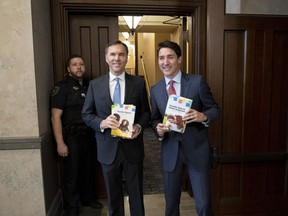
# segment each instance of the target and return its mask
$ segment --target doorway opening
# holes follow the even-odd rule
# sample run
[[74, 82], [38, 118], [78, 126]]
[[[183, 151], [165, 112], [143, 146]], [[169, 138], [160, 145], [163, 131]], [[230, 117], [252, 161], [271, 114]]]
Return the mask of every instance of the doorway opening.
[[[98, 3], [92, 4], [82, 3], [78, 4], [61, 2], [57, 0], [52, 5], [52, 23], [54, 43], [53, 59], [54, 61], [54, 82], [64, 79], [65, 63], [66, 58], [73, 53], [81, 53], [85, 60], [88, 79], [94, 79], [108, 72], [108, 68], [104, 58], [105, 54], [104, 52], [106, 43], [112, 40], [119, 39], [120, 25], [118, 23], [118, 16], [122, 16], [126, 14], [130, 15], [169, 16], [171, 19], [170, 15], [187, 17], [186, 33], [179, 37], [179, 44], [182, 48], [182, 63], [189, 69], [181, 68], [188, 73], [205, 73], [205, 69], [206, 65], [205, 60], [206, 51], [205, 47], [206, 39], [205, 41], [206, 29], [205, 25], [206, 13], [206, 5], [202, 1], [180, 2], [176, 5], [163, 5], [160, 9], [158, 5], [143, 5], [128, 7], [124, 4], [115, 6], [115, 4], [102, 5]], [[101, 178], [97, 184], [98, 197], [103, 198], [107, 196], [105, 190], [104, 182]], [[140, 69], [141, 63], [135, 62], [135, 73], [141, 74]], [[154, 84], [159, 78], [151, 76], [147, 79], [155, 79], [150, 85]], [[185, 45], [188, 49], [183, 49], [183, 40]], [[101, 171], [99, 167], [97, 174], [101, 175]], [[135, 46], [135, 53], [137, 53], [138, 46]], [[137, 34], [135, 40], [139, 41]], [[158, 69], [158, 64], [153, 64]], [[147, 34], [152, 32], [142, 32]], [[152, 49], [154, 54], [156, 49]], [[185, 61], [190, 62], [187, 65]], [[145, 28], [143, 26], [141, 31]]]
[[[168, 16], [146, 15], [143, 16], [137, 16], [140, 20], [137, 26], [133, 27], [129, 26], [129, 21], [125, 20], [126, 16], [118, 16], [119, 34], [119, 39], [127, 44], [129, 51], [128, 62], [126, 66], [126, 71], [131, 74], [144, 77], [147, 84], [148, 88], [156, 83], [164, 77], [158, 66], [156, 52], [158, 43], [165, 40], [171, 40], [176, 42], [182, 47], [183, 57], [185, 56], [186, 60], [184, 61], [181, 69], [188, 72], [191, 65], [189, 65], [191, 54], [189, 51], [189, 33], [191, 38], [192, 27], [191, 24], [191, 17], [181, 16]], [[134, 16], [129, 16], [131, 20], [135, 18]]]

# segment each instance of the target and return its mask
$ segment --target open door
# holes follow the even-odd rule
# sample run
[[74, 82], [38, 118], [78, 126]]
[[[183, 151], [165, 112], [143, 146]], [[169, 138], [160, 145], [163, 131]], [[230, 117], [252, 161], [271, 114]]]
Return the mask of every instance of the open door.
[[104, 74], [109, 72], [108, 66], [105, 60], [105, 47], [109, 41], [118, 40], [118, 17], [109, 16], [87, 15], [75, 15], [71, 14], [69, 17], [69, 44], [70, 54], [78, 53], [82, 55], [85, 61], [86, 69], [86, 77], [92, 79], [100, 76]]
[[[76, 53], [82, 55], [85, 61], [86, 70], [85, 76], [89, 79], [93, 79], [102, 75], [109, 72], [108, 66], [105, 60], [105, 47], [108, 42], [114, 40], [118, 39], [118, 17], [109, 16], [81, 15], [73, 15], [73, 14], [69, 16], [69, 44], [70, 54], [74, 54]], [[102, 172], [101, 166], [97, 161], [97, 167], [96, 172], [97, 180], [96, 184], [97, 194], [97, 198], [106, 198], [107, 196], [105, 188], [105, 184], [104, 179]]]
[[212, 187], [214, 208], [217, 215], [245, 215], [280, 216], [288, 215], [288, 174], [287, 151], [288, 111], [288, 66], [287, 62], [288, 56], [288, 17], [264, 16], [232, 15], [224, 14], [224, 1], [211, 1], [208, 24], [210, 28], [208, 34], [208, 81], [210, 85], [220, 96], [217, 100], [222, 108], [222, 127], [213, 128], [212, 136], [219, 152], [218, 168], [213, 170]]

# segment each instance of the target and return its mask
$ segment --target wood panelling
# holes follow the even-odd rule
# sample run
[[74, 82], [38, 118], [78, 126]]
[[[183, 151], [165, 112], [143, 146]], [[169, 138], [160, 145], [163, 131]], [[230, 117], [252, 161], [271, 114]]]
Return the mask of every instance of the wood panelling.
[[82, 15], [78, 15], [70, 14], [69, 17], [69, 41], [70, 39], [69, 48], [71, 54], [78, 53], [82, 55], [85, 60], [85, 62], [87, 73], [84, 75], [90, 79], [92, 79], [101, 76], [109, 71], [108, 66], [105, 60], [105, 47], [108, 42], [114, 40], [118, 39], [118, 17], [112, 16], [106, 17], [108, 16]]
[[285, 31], [275, 31], [272, 37], [273, 38], [272, 59], [272, 66], [271, 74], [272, 72], [271, 81], [271, 105], [272, 103], [270, 114], [270, 139], [271, 143], [269, 146], [270, 151], [283, 151], [287, 150], [288, 137], [288, 122], [287, 124], [288, 114], [287, 112], [288, 108], [288, 52], [288, 27]]
[[[287, 141], [288, 122], [287, 118], [288, 106], [288, 84], [287, 49], [288, 17], [272, 17], [225, 15], [221, 8], [223, 1], [209, 1], [219, 13], [215, 13], [208, 7], [209, 18], [208, 23], [219, 23], [218, 27], [211, 26], [210, 32], [214, 32], [213, 37], [208, 37], [209, 50], [208, 55], [208, 71], [217, 68], [217, 83], [211, 79], [213, 86], [220, 92], [223, 112], [222, 119], [222, 138], [217, 144], [219, 155], [219, 168], [213, 171], [213, 179], [217, 179], [216, 184], [212, 183], [214, 207], [217, 215], [287, 215], [288, 211], [288, 184]], [[213, 56], [218, 58], [213, 60]]]
[[240, 153], [243, 141], [243, 133], [242, 129], [243, 127], [244, 105], [244, 99], [245, 91], [244, 87], [245, 77], [245, 67], [244, 63], [245, 57], [245, 31], [225, 31], [224, 36], [224, 61], [223, 84], [223, 107], [226, 107], [223, 110], [223, 120], [225, 123], [223, 126], [223, 138], [222, 149], [221, 147], [223, 153]]

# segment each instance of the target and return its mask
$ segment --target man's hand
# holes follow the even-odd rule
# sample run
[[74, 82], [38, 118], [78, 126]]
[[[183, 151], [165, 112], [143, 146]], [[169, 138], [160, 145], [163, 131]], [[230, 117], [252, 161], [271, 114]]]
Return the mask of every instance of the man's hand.
[[67, 145], [64, 143], [60, 144], [57, 144], [57, 149], [58, 155], [63, 157], [67, 157], [69, 153]]
[[186, 122], [186, 124], [193, 122], [202, 122], [207, 120], [207, 116], [205, 114], [194, 109], [189, 109], [185, 114], [182, 119]]
[[132, 135], [131, 139], [135, 139], [140, 133], [142, 128], [141, 127], [139, 124], [134, 124], [133, 127], [132, 131]]
[[161, 123], [158, 123], [156, 127], [158, 136], [161, 137], [163, 137], [165, 133], [171, 131], [169, 126], [165, 125]]
[[119, 125], [119, 121], [118, 121], [116, 116], [112, 114], [110, 115], [106, 118], [106, 119], [102, 121], [100, 126], [102, 129], [106, 129], [108, 128], [113, 129], [117, 129]]

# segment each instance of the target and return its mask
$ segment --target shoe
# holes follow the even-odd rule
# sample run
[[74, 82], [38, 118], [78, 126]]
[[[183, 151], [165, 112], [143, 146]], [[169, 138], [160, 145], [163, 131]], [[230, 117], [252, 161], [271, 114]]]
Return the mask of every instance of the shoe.
[[97, 201], [90, 201], [92, 202], [82, 203], [82, 205], [87, 207], [88, 206], [95, 209], [102, 209], [103, 208], [103, 204]]
[[72, 209], [68, 209], [66, 215], [67, 216], [78, 216], [79, 214], [79, 209], [77, 208], [70, 208]]

